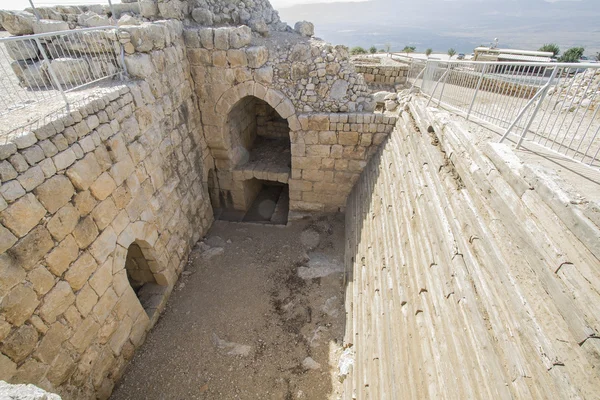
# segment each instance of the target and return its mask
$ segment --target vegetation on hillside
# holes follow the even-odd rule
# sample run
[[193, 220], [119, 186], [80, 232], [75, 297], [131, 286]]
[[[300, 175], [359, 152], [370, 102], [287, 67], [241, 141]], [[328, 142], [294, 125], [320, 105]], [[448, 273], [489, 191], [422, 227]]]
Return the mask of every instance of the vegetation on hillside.
[[373, 54], [377, 53], [377, 48], [375, 46], [371, 46], [373, 47], [370, 47], [369, 51], [372, 55]]
[[562, 56], [559, 59], [560, 62], [568, 62], [572, 63], [579, 62], [585, 50], [583, 47], [573, 47], [564, 52]]
[[350, 54], [352, 55], [367, 54], [367, 51], [363, 48], [359, 46], [357, 46], [350, 49]]
[[448, 49], [447, 53], [450, 58], [452, 58], [455, 54], [456, 56], [456, 50], [453, 48], [449, 48], [451, 49]]
[[432, 53], [434, 51], [430, 48], [429, 48], [425, 50], [425, 54], [429, 59], [429, 57]]
[[546, 52], [552, 52], [554, 57], [558, 56], [560, 53], [560, 49], [558, 45], [554, 43], [548, 43], [550, 44], [545, 44], [539, 48], [539, 51]]

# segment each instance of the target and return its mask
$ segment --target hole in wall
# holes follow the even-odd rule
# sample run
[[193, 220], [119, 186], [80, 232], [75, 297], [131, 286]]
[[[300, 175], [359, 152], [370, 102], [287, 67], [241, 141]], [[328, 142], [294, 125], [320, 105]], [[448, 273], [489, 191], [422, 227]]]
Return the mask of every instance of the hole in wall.
[[166, 286], [159, 285], [155, 278], [153, 265], [156, 265], [156, 261], [145, 256], [143, 249], [144, 246], [134, 242], [128, 248], [125, 265], [128, 280], [131, 286], [147, 314], [151, 318], [158, 309], [164, 297]]

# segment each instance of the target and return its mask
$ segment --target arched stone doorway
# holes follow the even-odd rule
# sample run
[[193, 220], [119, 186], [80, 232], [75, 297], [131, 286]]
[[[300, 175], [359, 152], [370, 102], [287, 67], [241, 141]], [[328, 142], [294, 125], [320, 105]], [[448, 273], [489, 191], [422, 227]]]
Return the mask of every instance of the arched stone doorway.
[[[287, 186], [291, 169], [290, 127], [287, 120], [280, 115], [268, 102], [249, 94], [237, 101], [231, 108], [226, 118], [225, 133], [231, 142], [231, 184], [229, 189], [220, 182], [213, 183], [212, 198], [217, 218], [232, 220], [271, 223], [287, 223], [287, 211], [289, 207], [289, 190]], [[213, 186], [219, 186], [219, 190], [215, 191]], [[282, 217], [282, 210], [285, 210], [285, 218]], [[214, 203], [218, 198], [218, 204]]]
[[148, 316], [151, 319], [159, 308], [164, 299], [165, 291], [167, 287], [158, 283], [155, 276], [156, 270], [156, 260], [152, 259], [150, 248], [148, 244], [142, 241], [136, 240], [129, 245], [125, 261], [125, 268], [128, 280], [131, 286]]

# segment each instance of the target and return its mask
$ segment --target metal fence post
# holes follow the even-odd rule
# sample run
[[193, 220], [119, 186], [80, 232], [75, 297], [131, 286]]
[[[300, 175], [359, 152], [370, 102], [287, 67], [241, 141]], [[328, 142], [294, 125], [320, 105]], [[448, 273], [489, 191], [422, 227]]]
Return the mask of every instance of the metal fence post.
[[530, 127], [540, 108], [542, 103], [545, 98], [548, 91], [557, 73], [559, 68], [555, 67], [553, 72], [550, 77], [546, 85], [541, 89], [541, 93], [538, 102], [523, 131], [517, 143], [516, 148], [519, 149]]
[[448, 76], [449, 75], [450, 75], [451, 68], [451, 64], [449, 62], [447, 68], [442, 88], [440, 92], [440, 95], [438, 103], [438, 107], [440, 106], [442, 99]]
[[484, 64], [481, 75], [480, 75], [477, 86], [470, 105], [466, 117], [467, 121], [469, 120], [470, 116], [472, 110], [477, 96], [479, 91], [487, 68], [487, 64]]
[[66, 105], [67, 112], [70, 112], [70, 106], [65, 93], [59, 81], [51, 64], [50, 59], [47, 54], [39, 39], [36, 36], [35, 40], [39, 50], [43, 57], [48, 63], [48, 70], [51, 78], [53, 82], [52, 82], [55, 86], [60, 92]]

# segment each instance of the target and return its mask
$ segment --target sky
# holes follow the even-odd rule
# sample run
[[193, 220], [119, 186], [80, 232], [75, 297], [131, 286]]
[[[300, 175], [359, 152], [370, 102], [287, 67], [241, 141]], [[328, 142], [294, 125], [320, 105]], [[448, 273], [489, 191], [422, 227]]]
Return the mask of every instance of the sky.
[[316, 3], [330, 3], [343, 1], [347, 2], [348, 1], [369, 1], [367, 0], [270, 0], [272, 6], [276, 9], [280, 8], [287, 7], [299, 4]]

